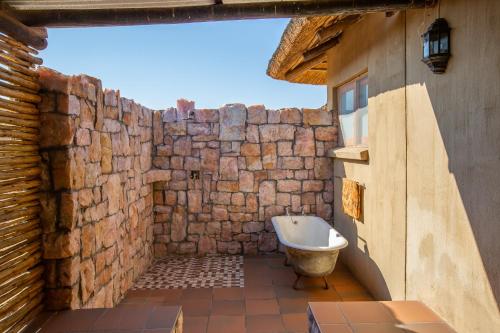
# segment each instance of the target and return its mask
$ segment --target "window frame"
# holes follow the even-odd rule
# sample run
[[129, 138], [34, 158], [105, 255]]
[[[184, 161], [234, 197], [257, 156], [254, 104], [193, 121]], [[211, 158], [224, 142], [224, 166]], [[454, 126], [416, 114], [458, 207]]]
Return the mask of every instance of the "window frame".
[[[367, 142], [363, 143], [363, 139], [361, 135], [362, 131], [361, 112], [357, 112], [364, 107], [360, 107], [361, 86], [364, 80], [368, 87], [368, 72], [364, 72], [339, 85], [335, 89], [336, 101], [339, 124], [341, 132], [342, 147], [368, 147], [369, 143], [368, 138], [368, 133], [366, 133], [367, 137]], [[353, 136], [357, 142], [347, 145], [344, 140], [341, 120], [342, 112], [341, 108], [342, 104], [342, 96], [344, 92], [354, 89], [354, 102], [352, 114], [353, 114]], [[368, 100], [369, 96], [366, 97], [367, 102], [365, 107], [368, 113]], [[369, 126], [368, 131], [369, 133]]]

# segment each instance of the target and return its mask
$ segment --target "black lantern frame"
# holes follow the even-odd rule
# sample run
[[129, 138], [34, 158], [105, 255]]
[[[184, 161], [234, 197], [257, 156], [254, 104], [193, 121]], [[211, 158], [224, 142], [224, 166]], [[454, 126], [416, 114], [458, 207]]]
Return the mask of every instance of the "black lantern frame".
[[450, 29], [447, 21], [443, 18], [438, 18], [431, 24], [426, 32], [422, 35], [423, 41], [423, 56], [422, 61], [427, 64], [432, 71], [437, 74], [441, 74], [445, 72], [448, 61], [451, 55], [450, 50]]

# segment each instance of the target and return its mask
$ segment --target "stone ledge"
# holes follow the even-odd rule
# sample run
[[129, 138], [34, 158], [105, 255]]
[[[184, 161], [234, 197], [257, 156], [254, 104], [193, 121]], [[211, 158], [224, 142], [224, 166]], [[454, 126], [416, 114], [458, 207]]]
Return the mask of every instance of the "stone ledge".
[[152, 170], [147, 171], [143, 176], [143, 184], [150, 184], [155, 182], [164, 181], [170, 181], [171, 179], [171, 170], [152, 169]]

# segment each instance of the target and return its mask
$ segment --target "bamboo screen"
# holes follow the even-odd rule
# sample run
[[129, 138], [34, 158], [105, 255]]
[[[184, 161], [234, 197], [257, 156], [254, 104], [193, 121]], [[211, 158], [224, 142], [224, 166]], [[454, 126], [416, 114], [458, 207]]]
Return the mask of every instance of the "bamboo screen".
[[38, 79], [35, 67], [43, 62], [36, 57], [37, 51], [5, 35], [0, 33], [0, 332], [19, 332], [42, 308], [42, 290], [43, 286], [41, 258], [41, 230], [39, 216], [40, 208], [38, 194], [41, 183], [40, 176], [40, 158], [38, 153], [39, 129], [39, 112], [35, 104], [40, 101]]

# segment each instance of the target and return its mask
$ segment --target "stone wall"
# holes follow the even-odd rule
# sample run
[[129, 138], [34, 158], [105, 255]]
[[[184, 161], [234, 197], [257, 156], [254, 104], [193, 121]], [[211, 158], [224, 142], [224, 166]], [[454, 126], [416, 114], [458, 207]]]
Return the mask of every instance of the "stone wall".
[[39, 105], [42, 123], [40, 137], [42, 164], [41, 222], [43, 226], [43, 255], [46, 266], [46, 302], [49, 309], [110, 307], [114, 306], [131, 286], [136, 277], [144, 271], [152, 260], [153, 226], [153, 207], [152, 185], [143, 182], [144, 175], [151, 167], [152, 135], [152, 111], [124, 98], [120, 98], [119, 92], [107, 90], [103, 91], [99, 80], [83, 75], [69, 77], [47, 69], [40, 69], [40, 76], [42, 101]]
[[317, 214], [329, 221], [332, 217], [333, 186], [331, 161], [325, 152], [336, 145], [337, 128], [333, 123], [332, 114], [323, 110], [303, 109], [267, 110], [262, 106], [227, 105], [219, 109], [195, 109], [193, 102], [179, 100], [176, 108], [159, 111], [153, 111], [120, 96], [119, 91], [103, 90], [99, 80], [85, 75], [67, 76], [44, 68], [39, 70], [42, 89], [40, 142], [42, 166], [41, 220], [43, 231], [43, 256], [46, 267], [46, 300], [49, 309], [111, 307], [117, 304], [136, 279], [150, 264], [154, 255], [160, 257], [170, 254], [249, 254], [277, 251], [278, 243], [270, 220], [272, 216], [284, 214], [286, 206], [293, 213]]
[[231, 104], [218, 109], [195, 109], [193, 102], [180, 100], [176, 108], [155, 112], [153, 118], [153, 164], [157, 169], [171, 170], [171, 180], [167, 182], [157, 182], [154, 186], [154, 240], [155, 255], [160, 257], [171, 253], [200, 255], [222, 253], [239, 253], [252, 254], [277, 250], [278, 244], [271, 222], [271, 216], [284, 214], [288, 206], [292, 213], [300, 214], [303, 207], [305, 214], [316, 214], [331, 222], [333, 195], [333, 167], [330, 158], [326, 157], [326, 151], [337, 144], [337, 127], [333, 124], [332, 113], [321, 109], [297, 109], [267, 110], [262, 106], [251, 106], [247, 108], [241, 104]]

